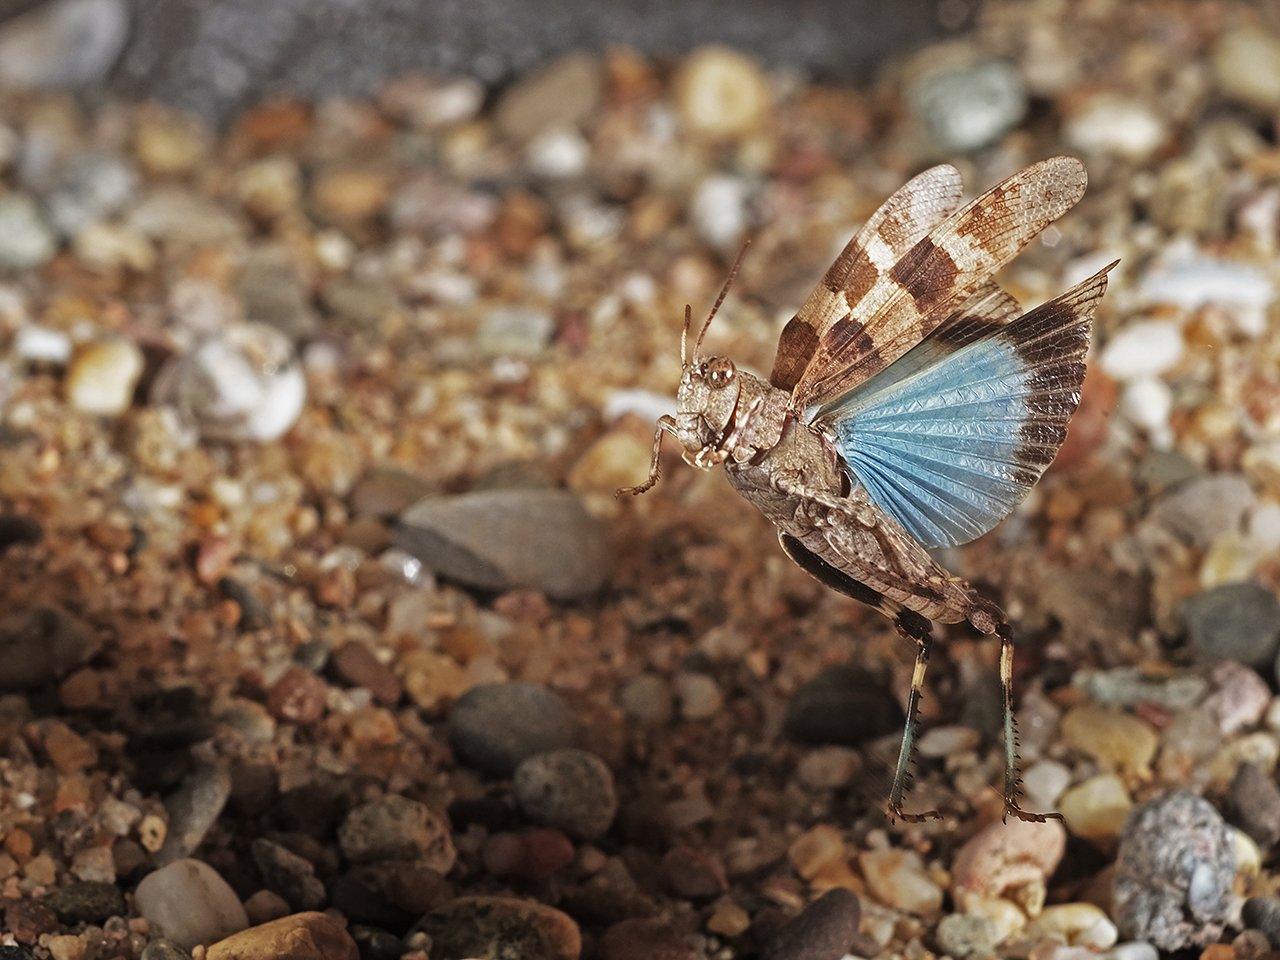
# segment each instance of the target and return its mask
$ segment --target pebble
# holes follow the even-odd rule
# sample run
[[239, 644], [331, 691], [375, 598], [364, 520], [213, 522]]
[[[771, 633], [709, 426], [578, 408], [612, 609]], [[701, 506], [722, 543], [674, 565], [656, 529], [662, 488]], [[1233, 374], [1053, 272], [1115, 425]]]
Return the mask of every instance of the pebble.
[[114, 416], [124, 412], [131, 404], [135, 389], [143, 371], [144, 359], [141, 349], [130, 339], [111, 339], [94, 344], [81, 351], [70, 366], [66, 378], [66, 394], [69, 405], [83, 413], [100, 416]]
[[1071, 771], [1064, 765], [1052, 760], [1038, 760], [1022, 772], [1022, 788], [1024, 805], [1027, 809], [1043, 812], [1057, 810], [1059, 800], [1071, 781]]
[[415, 649], [401, 656], [398, 665], [402, 675], [403, 686], [410, 699], [423, 710], [432, 713], [438, 713], [449, 703], [460, 697], [475, 685], [474, 680], [452, 657], [431, 650]]
[[513, 779], [513, 790], [522, 810], [535, 822], [560, 829], [580, 840], [596, 840], [607, 831], [617, 813], [618, 803], [612, 773], [599, 757], [578, 748], [565, 748], [528, 757], [515, 768]]
[[206, 960], [360, 960], [358, 948], [351, 936], [337, 920], [318, 912], [303, 912], [244, 930], [210, 946], [205, 954]]
[[942, 906], [944, 891], [931, 877], [919, 853], [909, 849], [863, 850], [858, 857], [861, 871], [870, 892], [883, 903], [898, 910], [928, 918], [936, 915]]
[[574, 861], [576, 852], [573, 844], [561, 830], [543, 828], [520, 831], [505, 831], [492, 834], [486, 839], [481, 850], [481, 856], [486, 869], [496, 877], [513, 876], [537, 882], [545, 880]]
[[304, 726], [318, 722], [326, 713], [328, 700], [328, 686], [304, 665], [296, 664], [287, 669], [271, 686], [267, 695], [266, 708], [271, 717], [280, 722]]
[[1028, 924], [1020, 939], [1037, 940], [1049, 937], [1062, 938], [1069, 946], [1084, 946], [1098, 952], [1108, 949], [1117, 942], [1117, 929], [1102, 909], [1092, 903], [1077, 902], [1048, 906]]
[[185, 949], [223, 939], [246, 928], [248, 921], [243, 905], [230, 886], [215, 869], [202, 861], [183, 858], [146, 875], [139, 884], [134, 895], [139, 914], [168, 937]]
[[732, 252], [738, 247], [748, 225], [748, 185], [742, 178], [726, 174], [715, 174], [702, 179], [695, 188], [690, 203], [691, 220], [700, 237], [710, 246], [722, 252]]
[[537, 356], [549, 346], [555, 327], [554, 319], [546, 311], [530, 307], [514, 305], [504, 305], [491, 308], [482, 316], [474, 341], [474, 349], [483, 356], [495, 357], [518, 356]]
[[1027, 109], [1028, 95], [1021, 73], [1010, 63], [1000, 60], [988, 60], [931, 71], [915, 84], [909, 94], [915, 109], [944, 150], [967, 153], [994, 143], [1021, 120]]
[[1081, 688], [1091, 700], [1107, 705], [1131, 708], [1144, 701], [1160, 705], [1172, 711], [1185, 710], [1201, 702], [1209, 691], [1209, 683], [1199, 672], [1188, 670], [1175, 670], [1166, 675], [1152, 675], [1141, 668], [1125, 666], [1102, 670], [1078, 670], [1072, 678], [1072, 685]]
[[474, 118], [483, 104], [486, 92], [483, 84], [470, 77], [440, 78], [410, 74], [393, 79], [384, 86], [379, 96], [379, 105], [391, 115], [401, 118], [413, 128], [428, 131], [465, 122]]
[[382, 214], [390, 198], [390, 184], [385, 176], [373, 171], [358, 169], [339, 169], [321, 174], [312, 184], [312, 198], [320, 214], [328, 221], [345, 226], [357, 226]]
[[30, 900], [11, 900], [4, 909], [4, 929], [21, 943], [36, 944], [41, 936], [51, 934], [57, 930], [58, 920], [53, 911], [40, 903]]
[[121, 270], [131, 270], [138, 273], [148, 273], [155, 265], [159, 254], [153, 244], [139, 232], [127, 226], [105, 223], [91, 223], [80, 229], [73, 238], [73, 250], [77, 259], [88, 268], [103, 273], [111, 273]]
[[953, 913], [943, 917], [935, 929], [935, 936], [943, 952], [953, 957], [962, 958], [972, 954], [989, 955], [993, 952], [997, 942], [998, 931], [995, 923], [987, 917], [963, 913]]
[[7, 87], [61, 89], [93, 84], [104, 80], [124, 48], [129, 37], [130, 10], [125, 0], [56, 0], [7, 20], [0, 32], [0, 81]]
[[806, 752], [797, 763], [795, 770], [796, 781], [811, 790], [838, 789], [850, 785], [862, 770], [862, 758], [856, 751], [842, 746], [824, 746]]
[[1267, 849], [1280, 842], [1280, 788], [1268, 773], [1256, 763], [1244, 762], [1237, 769], [1226, 798], [1225, 806], [1230, 815], [1231, 821], [1256, 841], [1260, 847]]
[[1240, 531], [1245, 517], [1255, 504], [1256, 499], [1248, 479], [1236, 473], [1216, 473], [1191, 479], [1159, 499], [1149, 513], [1149, 519], [1196, 547], [1208, 548], [1223, 535]]
[[285, 434], [299, 418], [306, 399], [306, 380], [291, 343], [280, 331], [260, 323], [235, 324], [191, 350], [173, 358], [158, 372], [150, 395], [153, 404], [174, 406], [208, 440], [272, 442]]
[[662, 860], [662, 874], [667, 883], [678, 896], [696, 900], [707, 900], [722, 895], [728, 888], [728, 880], [723, 866], [713, 853], [697, 848], [686, 846], [676, 846], [667, 851]]
[[98, 752], [96, 748], [65, 724], [58, 721], [50, 721], [45, 731], [44, 745], [50, 760], [59, 772], [66, 774], [78, 772], [95, 764], [98, 759]]
[[754, 131], [763, 123], [772, 104], [772, 95], [767, 79], [754, 61], [739, 51], [720, 46], [703, 46], [684, 59], [675, 81], [674, 96], [679, 117], [686, 131], [694, 137], [716, 140], [740, 137]]
[[825, 669], [799, 689], [789, 702], [784, 728], [788, 737], [812, 744], [835, 744], [854, 747], [871, 740], [902, 729], [905, 718], [901, 706], [886, 685], [857, 667], [843, 665]]
[[25, 324], [15, 332], [13, 347], [15, 354], [24, 361], [64, 365], [70, 361], [72, 353], [72, 341], [65, 331], [52, 329], [35, 324]]
[[340, 645], [329, 658], [327, 668], [340, 680], [352, 686], [369, 690], [377, 702], [387, 706], [394, 706], [400, 699], [403, 692], [401, 683], [391, 668], [379, 660], [367, 643], [352, 640]]
[[1213, 69], [1214, 80], [1219, 91], [1225, 98], [1238, 101], [1265, 112], [1272, 112], [1280, 107], [1280, 44], [1273, 35], [1258, 28], [1243, 26], [1229, 30], [1218, 37], [1212, 48], [1210, 61]]
[[[138, 960], [191, 960], [191, 953], [173, 941], [165, 937], [159, 937], [147, 943]], [[0, 954], [0, 960], [9, 960], [4, 958]]]
[[1142, 102], [1109, 92], [1102, 92], [1092, 96], [1064, 122], [1062, 133], [1064, 140], [1072, 147], [1087, 155], [1110, 155], [1136, 162], [1147, 160], [1168, 139], [1168, 130], [1161, 116]]
[[842, 960], [857, 940], [861, 916], [861, 908], [857, 896], [848, 889], [837, 887], [824, 893], [778, 930], [766, 943], [761, 953], [761, 960]]
[[257, 837], [251, 843], [250, 852], [267, 888], [282, 897], [294, 911], [317, 910], [324, 906], [326, 899], [325, 884], [315, 875], [315, 867], [311, 862], [277, 843], [264, 837]]
[[1105, 769], [1119, 772], [1124, 776], [1146, 777], [1159, 744], [1159, 738], [1153, 729], [1137, 717], [1116, 709], [1095, 704], [1085, 703], [1073, 708], [1066, 713], [1062, 721], [1062, 738], [1067, 745], [1093, 758]]
[[1272, 700], [1270, 688], [1258, 673], [1232, 660], [1228, 660], [1215, 665], [1212, 676], [1216, 688], [1204, 704], [1217, 720], [1219, 730], [1225, 735], [1241, 732], [1261, 723]]
[[[408, 180], [394, 192], [391, 200], [389, 217], [395, 230], [421, 233], [430, 235], [479, 232], [493, 223], [499, 211], [499, 200], [490, 194], [469, 188], [434, 172], [426, 172]], [[469, 278], [456, 278], [454, 282], [470, 290]]]
[[1113, 885], [1112, 915], [1123, 937], [1150, 941], [1162, 950], [1177, 950], [1193, 946], [1200, 947], [1218, 940], [1231, 916], [1235, 842], [1231, 831], [1211, 804], [1187, 790], [1174, 790], [1142, 805], [1131, 813], [1120, 836]]
[[557, 694], [536, 684], [514, 682], [474, 686], [455, 701], [448, 714], [448, 734], [450, 746], [463, 761], [496, 778], [510, 778], [519, 764], [532, 756], [574, 746], [578, 738], [578, 723], [568, 707]]
[[168, 825], [162, 846], [152, 855], [156, 866], [164, 866], [187, 858], [198, 848], [224, 808], [230, 796], [232, 778], [226, 767], [216, 764], [201, 764], [189, 775], [178, 790], [166, 798], [165, 805], [168, 812]]
[[213, 200], [190, 192], [184, 188], [172, 185], [163, 185], [148, 191], [126, 216], [125, 224], [134, 230], [154, 240], [195, 245], [224, 244], [239, 237], [247, 229], [243, 221], [229, 213]]
[[520, 588], [537, 589], [558, 600], [582, 599], [596, 593], [607, 580], [609, 569], [608, 545], [601, 524], [587, 512], [575, 494], [563, 490], [517, 488], [476, 492], [421, 501], [403, 513], [392, 535], [395, 543], [441, 575], [474, 588], [504, 592]]
[[525, 153], [527, 165], [532, 173], [545, 178], [557, 180], [571, 179], [583, 176], [587, 171], [591, 153], [590, 144], [575, 128], [552, 128], [544, 130], [534, 137], [527, 147]]
[[1114, 773], [1104, 773], [1090, 778], [1066, 791], [1059, 800], [1058, 808], [1072, 834], [1098, 841], [1108, 841], [1118, 836], [1132, 807], [1132, 801], [1122, 779]]
[[1241, 913], [1243, 922], [1247, 928], [1257, 930], [1264, 934], [1273, 950], [1280, 950], [1280, 899], [1270, 896], [1254, 896], [1244, 902]]
[[500, 896], [469, 896], [455, 899], [429, 912], [416, 924], [411, 932], [424, 932], [431, 938], [433, 956], [464, 958], [509, 957], [525, 960], [578, 960], [581, 952], [581, 935], [575, 922], [563, 912], [535, 901]]
[[76, 157], [67, 168], [58, 186], [45, 200], [50, 224], [64, 237], [73, 237], [86, 227], [110, 218], [134, 199], [138, 181], [137, 173], [127, 161], [113, 154], [93, 152]]
[[1143, 377], [1159, 376], [1178, 364], [1185, 352], [1185, 342], [1179, 325], [1171, 321], [1161, 320], [1148, 320], [1129, 323], [1109, 339], [1101, 355], [1099, 362], [1104, 372], [1114, 380], [1125, 382]]
[[724, 696], [714, 678], [704, 673], [690, 672], [683, 672], [676, 675], [673, 681], [674, 694], [679, 705], [680, 716], [683, 720], [694, 722], [707, 719], [719, 713], [724, 705]]
[[360, 478], [352, 489], [350, 496], [351, 509], [356, 516], [370, 516], [389, 519], [425, 497], [438, 495], [441, 491], [439, 484], [426, 479], [408, 470], [390, 465], [374, 465]]
[[1132, 380], [1123, 388], [1118, 409], [1128, 420], [1148, 433], [1154, 448], [1165, 451], [1172, 445], [1173, 439], [1169, 423], [1173, 405], [1173, 395], [1171, 389], [1163, 381], [1153, 377], [1145, 377]]
[[601, 935], [596, 948], [597, 960], [697, 960], [699, 954], [668, 921], [656, 918], [631, 918], [611, 925]]
[[[240, 273], [235, 288], [243, 302], [244, 316], [274, 331], [274, 335], [259, 331], [262, 336], [274, 339], [282, 335], [290, 342], [318, 334], [319, 320], [312, 306], [313, 290], [304, 280], [296, 252], [282, 243], [257, 244], [247, 255], [247, 261]], [[292, 350], [285, 341], [273, 345], [236, 347], [254, 367], [255, 373], [263, 380], [292, 359]], [[231, 332], [241, 331], [238, 324], [229, 328]], [[262, 351], [266, 358], [261, 360], [255, 351]], [[216, 336], [223, 332], [214, 330]]]
[[1060, 862], [1066, 849], [1066, 832], [1060, 823], [1053, 821], [1041, 823], [1010, 819], [989, 824], [964, 844], [954, 858], [951, 870], [951, 890], [958, 906], [966, 910], [966, 901], [973, 896], [1026, 901], [1026, 891], [1037, 884], [1041, 890]]
[[968, 727], [956, 725], [944, 725], [930, 728], [918, 740], [916, 746], [919, 757], [942, 759], [961, 752], [977, 748], [981, 741], [981, 735], [978, 731]]
[[575, 127], [587, 122], [598, 110], [603, 98], [604, 80], [602, 65], [598, 58], [585, 52], [574, 52], [562, 56], [541, 70], [514, 83], [502, 94], [495, 108], [494, 119], [499, 129], [506, 137], [518, 142], [526, 142], [547, 129]]
[[1226, 309], [1239, 330], [1247, 335], [1258, 337], [1266, 328], [1266, 311], [1275, 297], [1275, 290], [1266, 272], [1254, 265], [1207, 256], [1193, 245], [1173, 243], [1164, 250], [1138, 284], [1137, 295], [1142, 304], [1173, 304], [1189, 314], [1211, 303]]
[[268, 889], [263, 889], [255, 892], [243, 903], [251, 926], [255, 926], [275, 920], [287, 915], [292, 911], [289, 904], [282, 896]]
[[1190, 598], [1182, 605], [1191, 644], [1203, 656], [1211, 661], [1230, 660], [1252, 667], [1270, 667], [1276, 659], [1280, 644], [1280, 602], [1273, 591], [1255, 583], [1238, 583], [1223, 585]]
[[827, 824], [818, 824], [798, 836], [790, 845], [787, 852], [789, 860], [798, 875], [805, 880], [810, 880], [833, 867], [842, 867], [847, 863], [848, 852], [843, 833], [836, 828]]
[[377, 800], [360, 805], [349, 813], [338, 830], [338, 838], [343, 854], [354, 863], [393, 860], [410, 860], [419, 862], [442, 874], [448, 874], [457, 859], [447, 823], [423, 803], [390, 793]]
[[643, 674], [626, 682], [618, 692], [618, 702], [628, 719], [646, 726], [661, 727], [669, 723], [674, 714], [674, 697], [671, 687], [665, 679], [655, 674]]
[[127, 906], [123, 892], [113, 882], [95, 881], [81, 881], [66, 884], [45, 897], [42, 902], [57, 914], [59, 921], [68, 925], [83, 923], [100, 924], [109, 917], [127, 915]]
[[1156, 947], [1150, 943], [1142, 941], [1133, 941], [1119, 944], [1101, 954], [1101, 960], [1158, 960], [1160, 954]]
[[52, 230], [41, 218], [35, 202], [28, 194], [11, 193], [0, 198], [0, 267], [16, 270], [25, 270], [40, 266], [51, 260], [57, 248], [57, 241]]

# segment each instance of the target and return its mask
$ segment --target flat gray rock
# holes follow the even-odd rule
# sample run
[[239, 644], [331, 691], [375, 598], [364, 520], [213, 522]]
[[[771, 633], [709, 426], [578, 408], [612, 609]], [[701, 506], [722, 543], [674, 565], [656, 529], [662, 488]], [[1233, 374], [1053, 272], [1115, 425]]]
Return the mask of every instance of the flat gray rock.
[[574, 493], [556, 489], [505, 489], [426, 499], [405, 511], [392, 535], [396, 545], [409, 552], [440, 575], [464, 585], [485, 590], [505, 591], [517, 588], [536, 589], [555, 599], [572, 600], [592, 595], [606, 582], [610, 560], [603, 527], [588, 513]]

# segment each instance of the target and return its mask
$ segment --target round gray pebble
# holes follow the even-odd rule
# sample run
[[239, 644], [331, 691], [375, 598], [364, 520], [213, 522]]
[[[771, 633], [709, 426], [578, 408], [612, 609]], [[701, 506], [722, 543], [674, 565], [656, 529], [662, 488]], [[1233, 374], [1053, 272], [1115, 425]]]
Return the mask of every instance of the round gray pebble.
[[531, 756], [576, 745], [578, 724], [564, 701], [556, 694], [536, 684], [514, 682], [476, 686], [456, 700], [449, 712], [448, 731], [450, 746], [463, 761], [494, 777], [509, 778], [519, 763]]
[[1242, 908], [1242, 919], [1247, 929], [1257, 930], [1264, 934], [1273, 949], [1280, 949], [1280, 899], [1264, 896], [1247, 899]]
[[166, 938], [162, 937], [149, 942], [141, 954], [139, 960], [191, 960], [191, 954], [176, 943]]
[[860, 920], [860, 905], [856, 895], [847, 889], [838, 887], [829, 891], [808, 906], [780, 929], [766, 945], [761, 955], [762, 960], [842, 960], [857, 937]]
[[348, 814], [338, 831], [338, 841], [344, 855], [354, 863], [409, 860], [419, 861], [443, 874], [451, 870], [457, 857], [448, 829], [443, 819], [422, 803], [394, 794], [389, 794], [379, 799], [358, 806]]
[[789, 705], [784, 729], [789, 737], [813, 744], [835, 744], [855, 747], [867, 741], [901, 729], [905, 720], [902, 709], [887, 686], [859, 668], [845, 665], [825, 669], [797, 691]]
[[1174, 790], [1130, 811], [1120, 834], [1113, 888], [1113, 916], [1122, 937], [1149, 941], [1162, 950], [1176, 950], [1216, 942], [1230, 918], [1234, 873], [1234, 840], [1231, 830], [1211, 803], [1187, 790]]
[[973, 914], [952, 914], [943, 918], [937, 926], [936, 935], [939, 947], [946, 953], [958, 958], [964, 957], [974, 954], [989, 954], [993, 951], [999, 935], [996, 926], [990, 918]]
[[612, 823], [618, 804], [612, 774], [601, 759], [583, 750], [567, 748], [533, 756], [522, 762], [514, 773], [514, 791], [520, 806], [529, 817], [540, 824], [557, 828], [580, 839], [593, 840], [603, 835]]
[[1256, 583], [1234, 583], [1222, 585], [1187, 600], [1183, 608], [1192, 645], [1206, 658], [1214, 661], [1230, 659], [1252, 667], [1265, 667], [1275, 659], [1280, 645], [1280, 602], [1272, 591]]

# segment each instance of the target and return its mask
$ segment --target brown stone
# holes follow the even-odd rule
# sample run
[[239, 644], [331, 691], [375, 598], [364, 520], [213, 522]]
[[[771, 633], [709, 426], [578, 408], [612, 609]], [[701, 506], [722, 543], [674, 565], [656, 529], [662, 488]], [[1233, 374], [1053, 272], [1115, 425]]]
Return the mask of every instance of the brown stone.
[[286, 671], [271, 688], [267, 701], [267, 709], [278, 721], [300, 724], [314, 723], [324, 715], [327, 701], [327, 688], [323, 681], [301, 666], [293, 666]]
[[392, 669], [379, 661], [368, 645], [360, 641], [348, 641], [332, 653], [328, 666], [338, 679], [349, 685], [369, 689], [376, 701], [389, 706], [396, 704], [401, 698], [402, 688], [399, 680]]
[[[470, 896], [459, 898], [432, 911], [420, 920], [413, 930], [427, 933], [432, 939], [432, 954], [444, 957], [519, 957], [523, 960], [578, 960], [581, 950], [581, 937], [577, 925], [567, 914], [539, 902], [508, 897]], [[207, 960], [223, 960], [211, 955]]]
[[288, 916], [245, 930], [210, 946], [206, 953], [206, 960], [358, 960], [359, 954], [356, 943], [343, 927], [322, 912], [309, 911]]
[[4, 929], [21, 943], [35, 944], [41, 935], [52, 933], [58, 929], [58, 918], [52, 909], [34, 901], [28, 900], [18, 900], [7, 907], [4, 914]]

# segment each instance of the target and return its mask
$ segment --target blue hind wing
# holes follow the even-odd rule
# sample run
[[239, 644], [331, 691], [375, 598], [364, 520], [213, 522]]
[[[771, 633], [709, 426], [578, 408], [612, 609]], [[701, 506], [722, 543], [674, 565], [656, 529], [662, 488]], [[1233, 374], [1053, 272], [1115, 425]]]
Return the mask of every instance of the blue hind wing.
[[1020, 503], [1054, 457], [1065, 438], [1067, 424], [1078, 405], [1091, 317], [1106, 286], [1106, 269], [1058, 298], [1004, 324], [991, 321], [991, 304], [1004, 302], [995, 297], [977, 304], [969, 315], [957, 315], [881, 373], [817, 410], [813, 420], [831, 432], [854, 481], [862, 483], [872, 501], [928, 548], [966, 543], [986, 532]]

